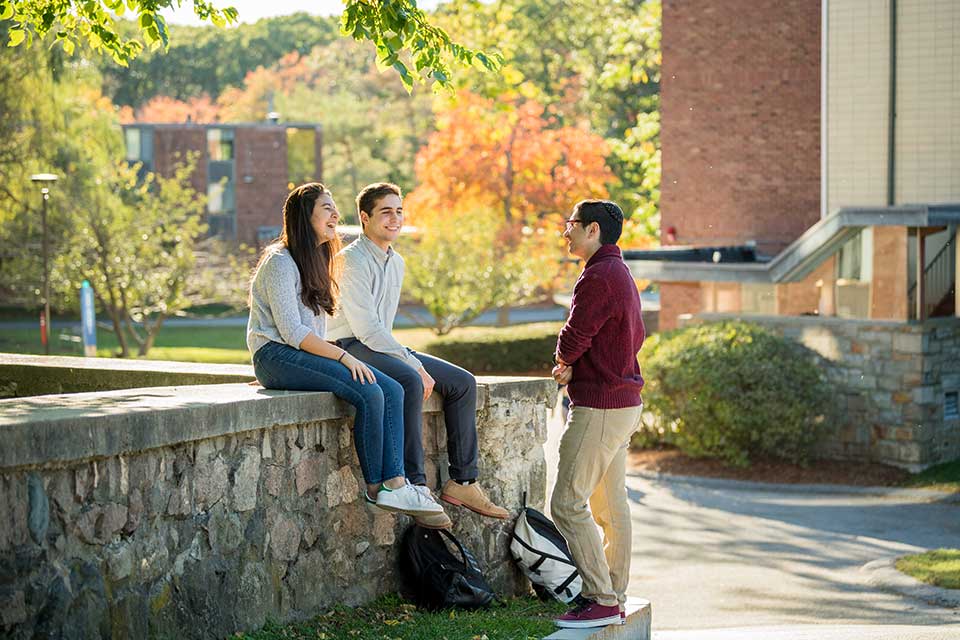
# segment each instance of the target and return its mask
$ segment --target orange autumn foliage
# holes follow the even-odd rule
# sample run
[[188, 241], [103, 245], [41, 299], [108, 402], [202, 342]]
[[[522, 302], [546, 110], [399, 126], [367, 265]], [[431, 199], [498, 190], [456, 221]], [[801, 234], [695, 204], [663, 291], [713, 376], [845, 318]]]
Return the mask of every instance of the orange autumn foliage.
[[217, 122], [219, 118], [219, 109], [207, 94], [184, 101], [166, 96], [156, 96], [140, 107], [132, 115], [128, 109], [121, 112], [121, 118], [125, 123], [136, 122], [163, 123], [182, 123], [186, 122], [203, 123]]
[[567, 213], [574, 203], [584, 198], [608, 196], [607, 185], [615, 180], [605, 161], [608, 150], [604, 140], [586, 129], [573, 126], [557, 127], [542, 105], [534, 101], [518, 103], [488, 99], [463, 91], [456, 101], [437, 113], [437, 129], [417, 154], [415, 168], [419, 186], [406, 198], [405, 205], [416, 223], [417, 211], [454, 210], [463, 202], [480, 203], [501, 214], [506, 223], [543, 226], [550, 215]]

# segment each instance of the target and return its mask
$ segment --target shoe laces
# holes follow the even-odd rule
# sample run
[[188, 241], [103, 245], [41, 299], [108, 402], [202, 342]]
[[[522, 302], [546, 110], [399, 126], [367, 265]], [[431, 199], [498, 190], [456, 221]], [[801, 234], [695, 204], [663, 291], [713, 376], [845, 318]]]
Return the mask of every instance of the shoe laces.
[[432, 501], [434, 501], [433, 495], [430, 489], [425, 485], [412, 485], [414, 489], [425, 497]]
[[584, 613], [596, 604], [594, 601], [584, 598], [575, 606], [572, 612], [575, 615], [580, 615]]
[[407, 486], [411, 488], [417, 497], [417, 501], [422, 504], [432, 504], [436, 502], [433, 497], [429, 489], [425, 486], [408, 484]]

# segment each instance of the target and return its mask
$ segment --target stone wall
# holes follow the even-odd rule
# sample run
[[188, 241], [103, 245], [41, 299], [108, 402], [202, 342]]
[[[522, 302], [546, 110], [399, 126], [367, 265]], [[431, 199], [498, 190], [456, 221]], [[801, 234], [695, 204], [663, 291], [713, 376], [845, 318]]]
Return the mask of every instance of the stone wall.
[[41, 356], [0, 353], [0, 398], [23, 397], [51, 394], [76, 393], [163, 386], [213, 384], [255, 381], [252, 365], [218, 364], [204, 364], [165, 361], [57, 356]]
[[[288, 621], [313, 616], [336, 604], [355, 605], [398, 589], [397, 543], [410, 518], [370, 511], [360, 498], [363, 483], [351, 439], [352, 409], [328, 393], [272, 392], [244, 383], [42, 396], [0, 401], [0, 522], [0, 636], [12, 638], [162, 637], [217, 638], [262, 626], [266, 620]], [[544, 442], [547, 409], [555, 399], [555, 384], [547, 379], [480, 379], [478, 410], [482, 484], [493, 500], [518, 513], [524, 491], [530, 504], [542, 506], [545, 498]], [[491, 582], [502, 595], [527, 589], [507, 554], [511, 523], [484, 519], [458, 507], [449, 507], [456, 535], [478, 556]], [[425, 407], [424, 436], [431, 484], [435, 487], [446, 478], [446, 450], [440, 400], [434, 395]]]
[[[820, 354], [828, 368], [828, 375], [841, 391], [842, 410], [847, 419], [819, 448], [825, 457], [876, 461], [916, 470], [960, 458], [960, 420], [944, 418], [945, 393], [960, 391], [960, 318], [940, 318], [921, 323], [905, 323], [812, 317], [745, 316], [738, 319], [759, 324], [800, 342]], [[733, 319], [738, 316], [726, 314], [700, 314], [687, 322], [703, 322]]]

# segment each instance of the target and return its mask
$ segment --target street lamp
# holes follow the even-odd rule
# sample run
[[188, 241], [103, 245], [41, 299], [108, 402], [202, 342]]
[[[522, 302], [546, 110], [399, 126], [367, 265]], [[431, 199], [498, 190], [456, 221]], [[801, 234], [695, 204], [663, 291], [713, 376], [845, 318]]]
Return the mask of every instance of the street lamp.
[[58, 176], [50, 173], [32, 174], [31, 181], [41, 185], [42, 205], [42, 249], [43, 271], [43, 299], [44, 303], [43, 316], [45, 354], [49, 355], [50, 349], [49, 345], [51, 329], [50, 321], [48, 251], [47, 214], [47, 201], [49, 197], [49, 185], [58, 180]]

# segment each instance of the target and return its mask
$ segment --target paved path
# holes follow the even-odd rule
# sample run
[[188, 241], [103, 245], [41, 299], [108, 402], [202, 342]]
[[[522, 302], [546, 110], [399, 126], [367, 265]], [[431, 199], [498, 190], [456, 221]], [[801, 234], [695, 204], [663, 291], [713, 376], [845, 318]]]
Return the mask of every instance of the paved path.
[[960, 638], [960, 609], [945, 609], [883, 591], [872, 585], [862, 566], [875, 559], [945, 546], [960, 547], [960, 504], [920, 502], [916, 497], [876, 496], [859, 493], [799, 493], [778, 485], [762, 490], [751, 488], [741, 489], [734, 483], [700, 485], [697, 481], [655, 480], [632, 476], [627, 479], [634, 524], [631, 594], [652, 600], [654, 630], [699, 629], [809, 624], [906, 625], [957, 625], [955, 638]]
[[[960, 640], [960, 609], [948, 609], [882, 590], [870, 583], [870, 574], [861, 567], [876, 559], [941, 547], [960, 547], [960, 502], [930, 501], [930, 494], [911, 492], [877, 495], [859, 490], [799, 491], [792, 485], [759, 485], [716, 480], [655, 478], [632, 475], [627, 480], [634, 529], [632, 570], [629, 594], [652, 601], [654, 640], [875, 640]], [[547, 450], [549, 477], [553, 476], [560, 430], [559, 410], [550, 419]]]

